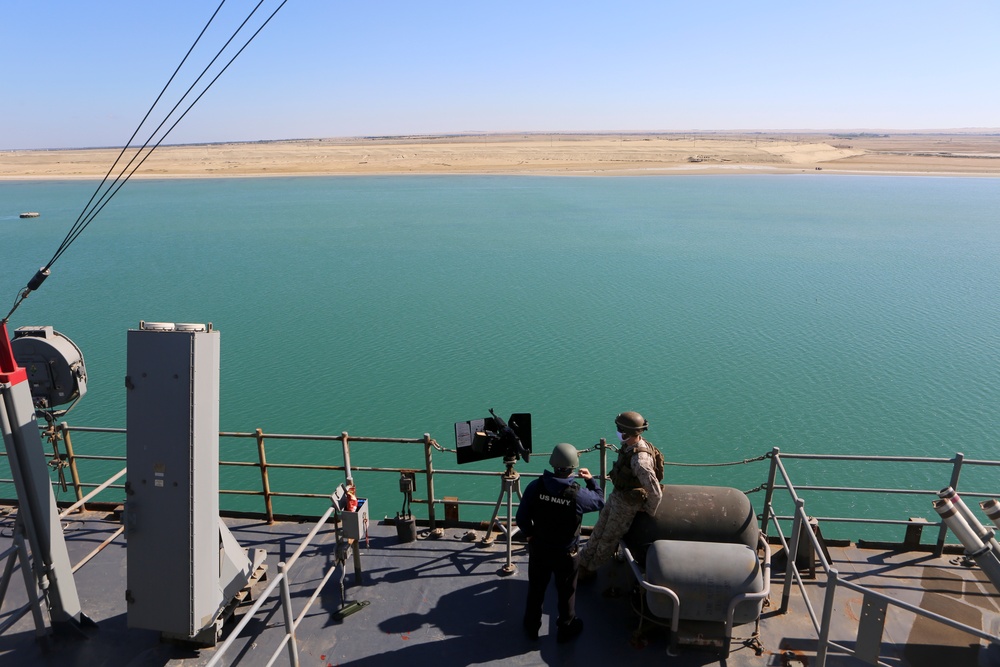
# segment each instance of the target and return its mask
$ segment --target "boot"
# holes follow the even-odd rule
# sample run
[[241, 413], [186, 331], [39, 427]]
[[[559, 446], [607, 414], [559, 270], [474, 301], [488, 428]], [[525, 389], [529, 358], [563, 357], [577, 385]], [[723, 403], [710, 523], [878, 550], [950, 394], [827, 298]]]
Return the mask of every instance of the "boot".
[[534, 641], [538, 640], [539, 636], [540, 623], [532, 623], [525, 619], [523, 622], [523, 626], [525, 635], [529, 640]]
[[557, 642], [562, 643], [568, 642], [574, 639], [581, 634], [583, 627], [583, 621], [579, 617], [575, 617], [567, 624], [558, 623]]

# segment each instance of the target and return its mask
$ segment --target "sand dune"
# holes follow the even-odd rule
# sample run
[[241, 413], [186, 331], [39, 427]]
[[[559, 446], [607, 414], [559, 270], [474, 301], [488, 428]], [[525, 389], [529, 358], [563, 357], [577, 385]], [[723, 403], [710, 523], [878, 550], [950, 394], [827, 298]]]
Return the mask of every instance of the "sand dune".
[[[672, 174], [740, 171], [774, 173], [816, 171], [854, 173], [890, 173], [1000, 176], [1000, 133], [909, 133], [905, 134], [739, 133], [691, 133], [468, 135], [297, 140], [159, 147], [137, 170], [135, 177], [205, 177], [290, 175], [484, 173], [561, 174]], [[103, 178], [121, 149], [0, 151], [0, 179]], [[123, 165], [135, 154], [127, 152]]]

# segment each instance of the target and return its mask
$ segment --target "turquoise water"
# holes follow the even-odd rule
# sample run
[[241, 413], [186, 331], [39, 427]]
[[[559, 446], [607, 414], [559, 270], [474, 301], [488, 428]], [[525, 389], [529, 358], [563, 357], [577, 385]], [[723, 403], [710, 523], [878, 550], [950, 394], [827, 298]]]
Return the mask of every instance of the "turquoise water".
[[[453, 422], [499, 413], [531, 412], [536, 452], [565, 440], [582, 448], [614, 435], [613, 416], [626, 408], [640, 411], [651, 421], [650, 438], [676, 462], [725, 462], [758, 456], [776, 446], [796, 452], [998, 458], [1000, 387], [1000, 181], [994, 179], [808, 175], [793, 176], [554, 177], [434, 176], [131, 181], [54, 267], [52, 278], [15, 313], [10, 327], [50, 324], [81, 346], [88, 364], [89, 393], [66, 419], [76, 425], [124, 426], [125, 332], [142, 321], [210, 321], [222, 333], [222, 430], [418, 437], [427, 432], [447, 447], [454, 447]], [[0, 298], [5, 312], [21, 287], [51, 255], [97, 184], [90, 182], [0, 182]], [[888, 480], [885, 472], [823, 463], [812, 467], [812, 483], [860, 482], [936, 489], [948, 485], [941, 475], [899, 466]], [[667, 469], [672, 480], [754, 486], [765, 480], [766, 464], [732, 469]], [[420, 465], [421, 454], [384, 446], [356, 463]], [[437, 489], [437, 495], [465, 495], [461, 484], [489, 485], [482, 498], [494, 501], [499, 486], [487, 478]], [[891, 510], [893, 518], [928, 514], [929, 500]], [[387, 482], [382, 511], [392, 515], [399, 498], [394, 477]], [[452, 454], [437, 454], [437, 466], [455, 467]], [[36, 221], [16, 218], [23, 209], [42, 212]], [[518, 468], [540, 471], [547, 455]]]

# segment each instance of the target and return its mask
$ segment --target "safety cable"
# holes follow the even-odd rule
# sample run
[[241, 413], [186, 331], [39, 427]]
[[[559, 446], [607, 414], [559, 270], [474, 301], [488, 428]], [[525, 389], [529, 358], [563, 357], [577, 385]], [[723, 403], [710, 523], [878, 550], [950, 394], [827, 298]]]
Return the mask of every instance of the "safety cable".
[[[102, 194], [98, 196], [135, 137], [150, 115], [226, 1], [222, 0], [206, 24], [118, 156], [49, 262], [43, 266], [18, 294], [12, 307], [0, 323], [5, 324], [20, 305], [48, 277], [52, 266], [89, 225], [152, 153], [165, 139], [201, 98], [283, 7], [288, 1], [283, 0], [186, 108], [151, 147], [152, 140], [242, 30], [266, 0], [260, 0], [167, 114], [136, 153]], [[147, 148], [149, 149], [141, 160], [135, 161]]]
[[773, 456], [771, 452], [766, 453], [755, 457], [735, 461], [712, 463], [688, 463], [664, 461], [664, 466], [689, 467], [715, 467], [741, 465], [765, 460]]
[[[99, 206], [90, 213], [86, 222], [66, 241], [50, 262], [55, 261], [86, 227], [151, 154], [166, 138], [169, 134], [242, 52], [284, 4], [288, 0], [284, 1], [244, 44], [165, 132], [153, 146], [149, 147], [150, 142], [163, 127], [185, 99], [228, 47], [265, 0], [261, 0], [226, 42], [153, 131], [112, 184], [99, 202]], [[135, 161], [148, 146], [149, 150], [137, 164]], [[127, 170], [129, 172], [119, 184], [118, 181]]]
[[[143, 126], [146, 122], [187, 60], [190, 55], [227, 0], [221, 0], [219, 5], [188, 50], [146, 113], [133, 132], [130, 138], [123, 146], [121, 151], [110, 167], [102, 180], [74, 223], [67, 235], [45, 267], [49, 268], [69, 245], [73, 238], [76, 231], [80, 227], [85, 215], [99, 193]], [[112, 185], [121, 177], [120, 173]]]

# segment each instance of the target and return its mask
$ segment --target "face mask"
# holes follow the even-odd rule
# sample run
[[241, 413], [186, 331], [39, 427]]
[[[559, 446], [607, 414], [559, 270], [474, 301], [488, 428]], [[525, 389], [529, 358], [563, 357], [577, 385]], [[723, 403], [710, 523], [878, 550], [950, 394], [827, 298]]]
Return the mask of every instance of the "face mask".
[[626, 437], [621, 431], [617, 432], [617, 436], [620, 442], [624, 442], [627, 438]]

